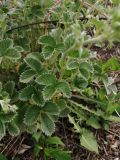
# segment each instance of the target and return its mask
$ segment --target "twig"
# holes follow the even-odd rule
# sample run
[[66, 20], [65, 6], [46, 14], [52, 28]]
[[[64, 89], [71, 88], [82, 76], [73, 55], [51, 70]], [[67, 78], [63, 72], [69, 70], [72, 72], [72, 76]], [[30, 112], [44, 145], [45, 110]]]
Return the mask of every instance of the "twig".
[[5, 147], [1, 152], [2, 153], [5, 151], [12, 142], [14, 139], [14, 137], [12, 138], [11, 139]]
[[[36, 22], [23, 25], [12, 28], [6, 31], [6, 33], [12, 32], [12, 31], [16, 30], [27, 27], [36, 25], [40, 24], [44, 24], [47, 22], [44, 21], [40, 21], [42, 22]], [[49, 23], [57, 23], [58, 21], [59, 20], [54, 20], [52, 21], [47, 21], [48, 24]]]

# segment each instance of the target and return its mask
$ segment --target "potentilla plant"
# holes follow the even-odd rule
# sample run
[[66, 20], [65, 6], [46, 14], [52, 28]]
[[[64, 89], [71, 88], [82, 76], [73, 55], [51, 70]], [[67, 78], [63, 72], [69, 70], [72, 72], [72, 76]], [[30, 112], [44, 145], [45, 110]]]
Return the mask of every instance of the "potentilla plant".
[[[0, 42], [0, 49], [1, 71], [6, 73], [12, 71], [16, 74], [14, 78], [10, 77], [12, 81], [6, 83], [6, 78], [1, 79], [1, 82], [4, 87], [1, 89], [0, 104], [1, 108], [0, 115], [0, 125], [1, 130], [0, 137], [5, 136], [5, 129], [9, 131], [13, 136], [21, 132], [26, 131], [32, 133], [40, 130], [47, 136], [51, 136], [55, 131], [55, 124], [59, 119], [61, 117], [67, 117], [72, 124], [76, 132], [80, 133], [80, 143], [89, 150], [98, 153], [98, 147], [96, 139], [90, 128], [109, 130], [109, 121], [120, 122], [119, 112], [120, 102], [120, 95], [114, 82], [114, 78], [109, 75], [110, 71], [116, 71], [120, 70], [120, 64], [118, 59], [113, 56], [106, 62], [98, 58], [97, 53], [91, 51], [91, 47], [95, 46], [104, 47], [105, 42], [110, 47], [120, 40], [119, 23], [120, 17], [119, 8], [114, 1], [113, 3], [113, 7], [106, 7], [104, 3], [88, 1], [67, 1], [51, 2], [50, 4], [42, 5], [37, 0], [33, 2], [27, 1], [23, 4], [19, 2], [14, 4], [14, 10], [10, 11], [6, 5], [1, 12], [6, 13], [11, 17], [12, 25], [16, 24], [19, 25], [21, 20], [21, 15], [25, 15], [22, 18], [23, 23], [29, 23], [21, 26], [8, 28], [8, 24], [4, 29], [4, 33]], [[40, 28], [39, 23], [35, 22], [37, 20], [41, 21], [42, 27], [45, 27], [45, 34], [44, 29]], [[7, 113], [7, 120], [3, 120], [2, 116], [6, 116]], [[6, 17], [3, 22], [10, 22]], [[17, 15], [18, 19], [13, 18]], [[22, 10], [24, 6], [24, 11]]]

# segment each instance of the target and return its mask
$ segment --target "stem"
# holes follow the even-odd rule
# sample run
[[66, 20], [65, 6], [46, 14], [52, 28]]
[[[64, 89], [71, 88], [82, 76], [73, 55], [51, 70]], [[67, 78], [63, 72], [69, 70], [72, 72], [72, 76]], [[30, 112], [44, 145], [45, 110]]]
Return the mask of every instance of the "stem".
[[84, 45], [92, 44], [98, 42], [102, 42], [106, 39], [105, 35], [100, 35], [96, 37], [94, 37], [84, 41], [83, 44]]
[[[88, 111], [88, 112], [100, 117], [102, 115], [100, 114], [95, 111], [83, 106], [82, 105], [75, 102], [71, 100], [68, 100], [70, 103], [81, 108], [82, 109], [86, 111]], [[76, 114], [78, 114], [77, 112]], [[73, 109], [72, 110], [73, 112]], [[75, 111], [74, 112], [75, 114]]]
[[86, 101], [92, 102], [97, 104], [104, 105], [104, 103], [90, 98], [82, 96], [74, 95], [71, 96], [80, 100], [82, 99]]
[[[36, 22], [23, 25], [12, 28], [8, 30], [7, 31], [6, 33], [12, 32], [12, 31], [16, 30], [27, 27], [36, 25], [41, 24], [45, 24], [46, 22], [44, 21], [40, 21], [42, 22]], [[57, 20], [53, 21], [47, 21], [48, 24], [49, 23], [57, 23], [59, 21]]]

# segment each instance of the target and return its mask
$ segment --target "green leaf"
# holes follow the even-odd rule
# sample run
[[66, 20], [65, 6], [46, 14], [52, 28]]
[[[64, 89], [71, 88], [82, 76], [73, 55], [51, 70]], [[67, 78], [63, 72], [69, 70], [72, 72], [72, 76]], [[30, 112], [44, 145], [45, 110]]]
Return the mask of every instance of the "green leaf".
[[96, 139], [92, 132], [90, 132], [90, 131], [85, 129], [82, 134], [82, 135], [80, 139], [82, 147], [83, 146], [89, 150], [89, 151], [96, 152], [98, 155], [99, 151], [98, 153], [98, 147]]
[[5, 53], [7, 49], [13, 47], [13, 41], [10, 39], [6, 39], [4, 40], [0, 40], [0, 57], [3, 56], [5, 56]]
[[69, 70], [77, 69], [79, 66], [78, 62], [76, 60], [72, 60], [68, 63], [67, 68]]
[[48, 113], [49, 114], [54, 115], [58, 115], [59, 113], [59, 109], [57, 105], [55, 103], [51, 102], [47, 102], [43, 108], [42, 109], [43, 111]]
[[54, 75], [52, 74], [51, 74], [47, 73], [49, 74], [44, 74], [40, 76], [36, 79], [36, 82], [41, 85], [44, 85], [48, 86], [54, 84], [56, 81], [56, 79]]
[[9, 123], [8, 125], [7, 123], [7, 128], [10, 134], [10, 135], [15, 136], [19, 134], [20, 132], [19, 128], [18, 127], [15, 123]]
[[59, 99], [56, 103], [58, 106], [60, 111], [64, 110], [67, 106], [66, 101], [63, 99]]
[[40, 107], [38, 106], [30, 106], [27, 110], [26, 115], [25, 113], [24, 123], [28, 125], [31, 125], [35, 123], [40, 113]]
[[90, 72], [94, 71], [93, 70], [93, 68], [91, 64], [87, 62], [81, 62], [79, 66], [79, 68], [83, 68], [89, 71]]
[[56, 46], [56, 42], [55, 42], [54, 38], [49, 35], [47, 36], [43, 36], [39, 38], [38, 42], [39, 44], [43, 44], [48, 46], [52, 46], [52, 47]]
[[71, 111], [67, 108], [63, 109], [60, 113], [59, 117], [67, 117], [70, 112]]
[[52, 144], [64, 146], [64, 144], [59, 137], [48, 137], [46, 141], [48, 142], [46, 143]]
[[30, 99], [31, 97], [35, 92], [35, 88], [32, 86], [28, 86], [22, 90], [19, 95], [19, 99], [23, 101], [26, 101]]
[[21, 56], [20, 52], [19, 52], [14, 48], [10, 48], [6, 50], [5, 56], [10, 59], [16, 59], [14, 60], [19, 59], [21, 58]]
[[106, 71], [110, 69], [116, 71], [116, 70], [120, 70], [120, 66], [119, 61], [116, 57], [113, 57], [109, 59], [102, 67], [103, 71]]
[[47, 114], [43, 112], [41, 112], [40, 120], [41, 122], [41, 128], [44, 133], [48, 136], [51, 136], [52, 134], [55, 130], [55, 124], [53, 120], [50, 115]]
[[15, 118], [16, 114], [15, 112], [9, 112], [7, 113], [0, 113], [0, 119], [3, 123], [8, 122], [10, 122]]
[[88, 85], [88, 84], [87, 80], [78, 76], [76, 76], [74, 80], [74, 82], [75, 86], [79, 88], [83, 88], [83, 89], [87, 87]]
[[28, 55], [24, 60], [29, 67], [38, 73], [41, 73], [42, 67], [41, 62], [38, 60], [40, 59], [38, 59], [32, 55]]
[[65, 49], [65, 45], [62, 43], [58, 43], [57, 45], [56, 43], [55, 49], [59, 51], [64, 51]]
[[7, 160], [5, 156], [0, 153], [0, 160]]
[[63, 99], [59, 99], [56, 103], [59, 108], [59, 113], [60, 111], [59, 117], [66, 117], [70, 112], [71, 111], [67, 108], [67, 104], [65, 100]]
[[46, 86], [43, 91], [43, 96], [45, 100], [50, 100], [54, 95], [56, 91], [55, 86], [51, 85], [50, 86]]
[[112, 122], [119, 123], [120, 123], [120, 117], [114, 116], [111, 115], [109, 118], [106, 119]]
[[32, 100], [35, 105], [44, 106], [45, 102], [43, 97], [40, 91], [38, 90], [37, 89], [36, 94], [35, 92], [32, 96]]
[[0, 141], [5, 135], [5, 126], [3, 122], [1, 120], [0, 122]]
[[60, 81], [62, 82], [58, 82], [56, 89], [57, 89], [63, 93], [63, 95], [67, 96], [65, 97], [70, 97], [71, 96], [71, 92], [70, 88], [69, 83], [68, 83], [64, 81]]
[[8, 81], [4, 86], [4, 90], [8, 93], [9, 93], [10, 96], [12, 96], [14, 91], [15, 86], [15, 82], [13, 81]]
[[90, 71], [85, 68], [79, 68], [81, 76], [86, 79], [89, 79], [90, 75]]
[[46, 46], [42, 49], [42, 53], [45, 59], [47, 59], [51, 58], [52, 54], [53, 56], [54, 48], [50, 46]]
[[97, 117], [94, 117], [92, 116], [87, 120], [86, 124], [90, 126], [91, 126], [96, 129], [100, 129], [101, 127], [100, 123], [98, 122]]
[[36, 72], [34, 70], [30, 69], [28, 70], [27, 70], [20, 75], [20, 82], [24, 83], [28, 83], [29, 82], [33, 79], [36, 74]]
[[46, 148], [45, 151], [46, 156], [51, 158], [51, 157], [56, 159], [57, 160], [71, 160], [70, 152], [68, 151], [64, 151], [60, 149], [48, 148]]

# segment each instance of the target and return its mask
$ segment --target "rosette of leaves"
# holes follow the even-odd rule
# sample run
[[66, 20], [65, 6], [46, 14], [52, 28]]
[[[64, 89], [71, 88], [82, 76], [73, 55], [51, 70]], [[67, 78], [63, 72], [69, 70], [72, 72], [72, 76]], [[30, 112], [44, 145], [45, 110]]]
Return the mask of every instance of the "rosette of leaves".
[[54, 116], [58, 116], [59, 114], [59, 110], [58, 106], [54, 103], [49, 101], [48, 103], [47, 101], [43, 107], [31, 105], [32, 106], [29, 106], [25, 114], [24, 123], [29, 126], [37, 124], [40, 124], [40, 128], [39, 126], [38, 129], [41, 129], [45, 134], [50, 136], [55, 130], [55, 121]]

